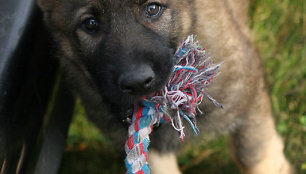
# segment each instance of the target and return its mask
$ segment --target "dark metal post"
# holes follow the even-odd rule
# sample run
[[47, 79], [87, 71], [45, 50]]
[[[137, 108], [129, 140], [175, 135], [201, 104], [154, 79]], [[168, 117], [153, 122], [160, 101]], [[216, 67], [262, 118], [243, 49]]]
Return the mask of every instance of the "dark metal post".
[[[60, 87], [56, 96], [55, 104], [50, 108], [50, 98], [56, 82], [56, 75], [59, 69], [58, 63], [54, 56], [52, 40], [49, 33], [44, 28], [42, 18], [42, 14], [36, 5], [36, 0], [0, 0], [0, 106], [0, 174], [24, 173], [51, 174], [55, 174], [59, 166], [69, 125], [74, 103], [74, 99], [63, 83], [58, 81]], [[46, 122], [47, 109], [52, 111], [51, 117]]]

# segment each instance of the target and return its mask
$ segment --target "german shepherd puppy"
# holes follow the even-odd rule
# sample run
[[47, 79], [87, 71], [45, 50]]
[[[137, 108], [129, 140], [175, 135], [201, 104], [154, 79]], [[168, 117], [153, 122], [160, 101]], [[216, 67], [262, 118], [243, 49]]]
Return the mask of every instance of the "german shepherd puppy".
[[[197, 34], [199, 39], [215, 59], [215, 63], [225, 61], [221, 68], [221, 73], [215, 80], [208, 92], [225, 106], [224, 110], [217, 108], [208, 102], [204, 102], [202, 108], [205, 115], [198, 117], [198, 125], [202, 135], [208, 132], [228, 130], [230, 137], [229, 147], [233, 158], [244, 173], [261, 174], [288, 174], [293, 172], [283, 153], [283, 144], [275, 129], [272, 117], [269, 99], [265, 87], [262, 66], [255, 48], [250, 38], [246, 22], [248, 2], [239, 0], [73, 0], [38, 0], [38, 4], [44, 12], [46, 24], [58, 47], [57, 54], [63, 65], [67, 79], [70, 83], [71, 87], [82, 100], [88, 115], [119, 149], [123, 149], [127, 134], [128, 123], [124, 121], [131, 113], [132, 104], [141, 97], [159, 89], [167, 82], [174, 62], [172, 56], [179, 42], [192, 33]], [[180, 174], [174, 152], [180, 147], [176, 132], [168, 125], [160, 125], [151, 134], [150, 165], [154, 174]], [[186, 138], [193, 136], [189, 134]]]

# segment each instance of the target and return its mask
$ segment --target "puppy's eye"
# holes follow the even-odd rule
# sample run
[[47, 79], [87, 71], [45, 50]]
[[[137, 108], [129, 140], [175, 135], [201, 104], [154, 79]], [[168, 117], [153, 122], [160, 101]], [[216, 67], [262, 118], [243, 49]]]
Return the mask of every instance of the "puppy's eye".
[[94, 18], [88, 18], [87, 20], [86, 18], [82, 25], [82, 27], [85, 31], [90, 32], [94, 32], [98, 30], [99, 29], [99, 25], [98, 21]]
[[146, 11], [147, 17], [156, 17], [160, 15], [162, 10], [162, 9], [161, 5], [154, 3], [149, 4], [146, 8]]

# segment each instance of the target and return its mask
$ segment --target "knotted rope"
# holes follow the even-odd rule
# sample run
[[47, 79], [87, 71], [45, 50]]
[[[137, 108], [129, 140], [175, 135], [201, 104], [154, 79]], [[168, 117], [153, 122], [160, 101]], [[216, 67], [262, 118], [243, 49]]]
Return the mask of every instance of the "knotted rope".
[[197, 110], [202, 113], [198, 107], [205, 96], [217, 106], [222, 108], [224, 107], [205, 92], [213, 79], [218, 73], [219, 68], [221, 64], [213, 66], [209, 56], [206, 53], [205, 49], [199, 46], [199, 42], [195, 40], [194, 36], [190, 34], [187, 39], [180, 44], [174, 56], [176, 63], [174, 67], [172, 76], [166, 86], [161, 90], [146, 98], [140, 103], [135, 104], [132, 122], [128, 131], [129, 137], [125, 146], [125, 150], [127, 155], [125, 162], [127, 170], [127, 174], [150, 174], [150, 169], [148, 163], [148, 148], [150, 141], [149, 136], [153, 129], [153, 126], [162, 122], [169, 122], [175, 130], [179, 131], [179, 138], [184, 141], [184, 128], [182, 120], [185, 119], [192, 127], [197, 136], [199, 130], [196, 125], [196, 112]]

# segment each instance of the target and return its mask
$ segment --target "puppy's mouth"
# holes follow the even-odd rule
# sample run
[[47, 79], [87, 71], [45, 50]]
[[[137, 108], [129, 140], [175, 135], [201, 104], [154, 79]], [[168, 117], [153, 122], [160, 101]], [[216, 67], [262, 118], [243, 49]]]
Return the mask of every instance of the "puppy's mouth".
[[159, 62], [155, 64], [143, 63], [135, 64], [135, 68], [131, 68], [119, 67], [125, 71], [114, 71], [115, 69], [110, 69], [103, 74], [104, 83], [101, 78], [100, 83], [100, 93], [102, 94], [102, 98], [106, 99], [105, 101], [111, 105], [117, 106], [112, 110], [115, 112], [120, 112], [121, 119], [128, 118], [132, 118], [134, 104], [141, 101], [147, 96], [151, 96], [155, 93], [163, 89], [168, 82], [173, 70], [174, 61], [172, 61], [172, 58], [168, 58], [164, 63]]
[[126, 123], [131, 123], [132, 118], [133, 116], [134, 110], [134, 106], [132, 106], [128, 108], [121, 111], [120, 114], [121, 117], [123, 122]]
[[120, 113], [122, 119], [126, 121], [128, 123], [130, 122], [133, 116], [134, 110], [134, 105], [141, 102], [141, 101], [149, 96], [153, 96], [164, 87], [169, 80], [169, 77], [165, 79], [159, 83], [157, 84], [155, 84], [154, 88], [150, 89], [148, 92], [148, 93], [140, 95], [141, 94], [131, 94], [123, 93], [124, 98], [128, 98], [128, 100], [125, 99], [125, 105], [122, 105]]

